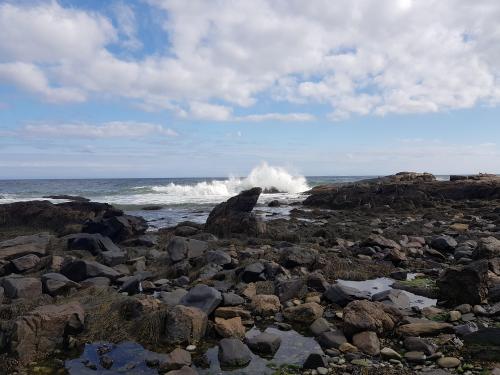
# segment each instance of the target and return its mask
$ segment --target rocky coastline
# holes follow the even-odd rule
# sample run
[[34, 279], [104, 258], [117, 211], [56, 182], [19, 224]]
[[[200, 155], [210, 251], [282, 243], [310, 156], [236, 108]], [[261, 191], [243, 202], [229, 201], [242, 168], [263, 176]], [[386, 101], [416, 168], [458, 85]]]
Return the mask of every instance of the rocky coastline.
[[500, 178], [492, 175], [454, 176], [448, 181], [437, 181], [432, 174], [404, 172], [395, 175], [348, 184], [318, 186], [307, 193], [302, 204], [293, 207], [289, 218], [262, 221], [252, 212], [263, 189], [254, 187], [214, 207], [205, 225], [189, 222], [151, 232], [143, 218], [128, 215], [112, 206], [72, 196], [68, 203], [51, 204], [48, 200], [0, 204], [0, 374], [64, 374], [121, 373], [185, 375], [226, 372], [233, 374], [430, 374], [500, 374]]

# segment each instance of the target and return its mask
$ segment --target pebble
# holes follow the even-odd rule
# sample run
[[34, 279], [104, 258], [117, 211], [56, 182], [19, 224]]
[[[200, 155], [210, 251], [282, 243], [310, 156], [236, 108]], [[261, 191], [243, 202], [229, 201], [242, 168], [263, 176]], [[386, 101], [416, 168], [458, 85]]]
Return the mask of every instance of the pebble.
[[318, 367], [317, 370], [318, 374], [323, 375], [329, 374], [328, 373], [328, 369], [327, 369], [323, 367]]
[[437, 360], [437, 364], [441, 367], [444, 368], [455, 368], [459, 366], [461, 362], [458, 358], [452, 357], [442, 357]]
[[194, 345], [188, 345], [186, 348], [187, 351], [191, 351], [191, 352], [196, 350], [196, 346]]

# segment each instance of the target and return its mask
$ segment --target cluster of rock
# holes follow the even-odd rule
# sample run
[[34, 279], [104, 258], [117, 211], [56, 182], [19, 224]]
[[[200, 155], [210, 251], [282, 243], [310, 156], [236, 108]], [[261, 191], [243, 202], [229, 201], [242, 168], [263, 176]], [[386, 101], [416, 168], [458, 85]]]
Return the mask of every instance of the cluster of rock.
[[[202, 349], [207, 342], [217, 346], [218, 362], [223, 370], [251, 366], [256, 357], [270, 359], [286, 344], [278, 332], [295, 329], [313, 336], [321, 349], [306, 352], [306, 360], [286, 369], [287, 373], [325, 374], [358, 372], [367, 367], [371, 373], [420, 372], [430, 374], [457, 372], [472, 374], [494, 369], [500, 353], [500, 202], [492, 198], [487, 200], [462, 200], [459, 205], [445, 201], [438, 207], [423, 207], [413, 212], [390, 210], [383, 212], [361, 208], [333, 211], [295, 210], [290, 220], [259, 221], [252, 211], [262, 190], [257, 188], [244, 192], [214, 208], [205, 226], [187, 222], [146, 235], [144, 222], [107, 206], [95, 206], [90, 202], [76, 202], [82, 213], [74, 205], [59, 207], [24, 203], [16, 208], [34, 212], [41, 207], [54, 213], [70, 210], [67, 214], [45, 224], [38, 218], [31, 218], [30, 225], [48, 231], [5, 239], [0, 244], [0, 352], [4, 353], [0, 359], [18, 369], [66, 349], [80, 347], [87, 341], [136, 341], [150, 348], [165, 346], [169, 348], [167, 356], [146, 358], [145, 364], [167, 374], [195, 374], [211, 366]], [[392, 289], [374, 292], [345, 286], [339, 279], [371, 279], [382, 276], [394, 278]], [[88, 369], [115, 371], [113, 347], [99, 346], [96, 361], [83, 360]], [[379, 187], [394, 184], [436, 185], [430, 176], [403, 174], [378, 183]], [[438, 307], [423, 307], [411, 300], [406, 291], [437, 299]], [[13, 207], [0, 207], [0, 212], [13, 212]], [[58, 229], [51, 225], [69, 220]], [[248, 334], [255, 327], [259, 328], [259, 334]], [[8, 223], [11, 229], [20, 223]]]

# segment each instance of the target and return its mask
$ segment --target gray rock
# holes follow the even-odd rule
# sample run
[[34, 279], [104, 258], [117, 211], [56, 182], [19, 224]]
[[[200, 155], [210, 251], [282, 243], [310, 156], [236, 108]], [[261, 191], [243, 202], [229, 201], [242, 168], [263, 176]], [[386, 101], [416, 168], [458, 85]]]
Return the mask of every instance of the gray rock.
[[231, 257], [225, 251], [219, 250], [214, 250], [212, 251], [208, 251], [206, 255], [206, 261], [209, 263], [213, 263], [218, 265], [223, 266], [230, 264], [231, 264]]
[[231, 292], [232, 293], [224, 293], [222, 294], [223, 298], [223, 306], [234, 306], [241, 305], [245, 303], [245, 299], [242, 297], [236, 294]]
[[241, 340], [234, 338], [224, 338], [219, 343], [219, 354], [218, 354], [221, 367], [242, 367], [246, 366], [250, 362], [252, 357], [249, 349]]
[[427, 356], [422, 352], [416, 351], [409, 351], [404, 354], [404, 357], [407, 362], [414, 364], [424, 364], [426, 360]]
[[400, 290], [395, 289], [391, 289], [386, 291], [380, 292], [372, 296], [372, 300], [391, 304], [400, 309], [405, 309], [410, 308], [410, 300], [407, 294]]
[[120, 273], [113, 269], [95, 261], [84, 260], [80, 259], [67, 259], [63, 264], [61, 268], [61, 273], [73, 281], [78, 282], [82, 281], [89, 278], [102, 277], [106, 277], [110, 279], [115, 279], [119, 277]]
[[41, 260], [40, 259], [37, 255], [33, 254], [29, 254], [12, 260], [11, 262], [12, 266], [15, 271], [15, 272], [22, 273], [33, 269], [37, 267]]
[[431, 247], [437, 250], [442, 251], [450, 252], [454, 250], [457, 246], [458, 245], [457, 241], [453, 238], [449, 236], [445, 235], [441, 236], [439, 236], [432, 239], [431, 243]]
[[263, 264], [259, 262], [255, 262], [255, 263], [250, 264], [245, 267], [241, 275], [241, 280], [242, 278], [243, 282], [248, 283], [259, 281], [264, 281], [265, 277], [264, 272], [265, 268]]
[[246, 342], [248, 346], [253, 352], [264, 355], [272, 356], [279, 348], [281, 344], [281, 338], [277, 335], [265, 332], [253, 337], [247, 339]]
[[361, 332], [354, 335], [352, 341], [355, 346], [363, 352], [369, 355], [374, 356], [380, 354], [380, 342], [378, 338], [376, 333], [371, 331], [364, 331], [366, 332]]
[[301, 278], [295, 278], [293, 279], [280, 281], [278, 285], [278, 295], [281, 302], [283, 303], [292, 299], [297, 298], [301, 299], [304, 298], [307, 292], [307, 286], [305, 280]]
[[31, 299], [39, 297], [42, 293], [42, 285], [40, 279], [31, 277], [6, 277], [3, 281], [4, 292], [7, 297], [11, 299], [24, 298]]
[[205, 253], [208, 248], [208, 242], [176, 236], [170, 240], [167, 246], [167, 251], [169, 255], [172, 262], [178, 262], [187, 259], [199, 258]]
[[318, 341], [322, 348], [327, 349], [333, 348], [337, 349], [341, 345], [347, 342], [346, 338], [342, 332], [338, 330], [331, 330], [329, 331], [324, 332], [318, 337]]
[[120, 253], [121, 249], [116, 245], [115, 245], [111, 239], [102, 235], [98, 233], [78, 233], [63, 237], [63, 239], [67, 241], [67, 246], [68, 250], [85, 250], [89, 252], [94, 255], [99, 255], [103, 252], [115, 252]]
[[196, 307], [203, 311], [209, 316], [219, 305], [222, 301], [222, 297], [221, 293], [217, 290], [204, 284], [199, 284], [195, 286], [181, 299], [180, 304], [188, 306]]
[[287, 247], [283, 249], [281, 255], [280, 259], [280, 263], [283, 267], [290, 268], [298, 267], [299, 266], [310, 267], [317, 262], [318, 256], [318, 251], [314, 249], [298, 247], [294, 246], [295, 247]]
[[500, 257], [500, 240], [494, 237], [490, 237], [482, 238], [479, 242], [478, 246], [475, 250], [473, 256], [476, 259], [484, 259], [496, 257]]
[[72, 288], [80, 288], [80, 284], [70, 280], [62, 274], [58, 273], [46, 273], [41, 277], [43, 288], [44, 293], [48, 294], [52, 296], [67, 294]]
[[325, 292], [323, 296], [331, 302], [341, 306], [345, 306], [351, 302], [355, 300], [359, 300], [363, 299], [370, 300], [371, 298], [369, 293], [361, 291], [355, 288], [345, 286], [338, 284], [331, 285]]
[[0, 242], [0, 260], [11, 260], [25, 255], [32, 254], [43, 256], [47, 254], [47, 249], [51, 240], [51, 239], [55, 238], [47, 233], [34, 234], [36, 235], [21, 236], [8, 240]]
[[318, 336], [324, 332], [329, 331], [331, 328], [331, 324], [325, 319], [321, 317], [317, 319], [310, 325], [309, 329], [312, 332], [314, 336]]
[[166, 305], [171, 306], [175, 306], [179, 304], [183, 297], [187, 294], [187, 290], [180, 288], [179, 288], [169, 292], [163, 292], [165, 291], [160, 292], [160, 298]]
[[409, 351], [418, 352], [422, 352], [427, 355], [433, 355], [437, 349], [437, 346], [430, 341], [419, 337], [406, 337], [404, 341], [404, 347]]
[[165, 337], [168, 342], [175, 344], [187, 343], [190, 344], [199, 342], [204, 337], [207, 327], [208, 318], [206, 314], [201, 310], [195, 307], [178, 305], [168, 310], [165, 326]]

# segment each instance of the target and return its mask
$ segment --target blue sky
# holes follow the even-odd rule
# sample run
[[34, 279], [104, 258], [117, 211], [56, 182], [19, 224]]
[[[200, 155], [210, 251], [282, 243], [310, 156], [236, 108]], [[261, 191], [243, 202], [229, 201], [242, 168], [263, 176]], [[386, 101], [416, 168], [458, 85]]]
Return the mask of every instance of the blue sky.
[[210, 2], [193, 0], [81, 1], [0, 1], [0, 113], [0, 178], [172, 177], [245, 175], [262, 160], [304, 175], [379, 175], [405, 170], [427, 171], [439, 174], [489, 172], [500, 173], [500, 107], [500, 5], [497, 1], [429, 0], [338, 1], [333, 8], [330, 1], [226, 1]]

